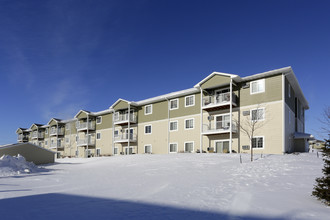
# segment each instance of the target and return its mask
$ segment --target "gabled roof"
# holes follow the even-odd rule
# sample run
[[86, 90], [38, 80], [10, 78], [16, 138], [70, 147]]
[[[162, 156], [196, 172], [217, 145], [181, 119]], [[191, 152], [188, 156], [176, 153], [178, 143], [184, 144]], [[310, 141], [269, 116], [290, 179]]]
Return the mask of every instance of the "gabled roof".
[[61, 119], [54, 118], [50, 119], [51, 120], [46, 124], [48, 125], [52, 122], [50, 121], [55, 121], [58, 122], [63, 123]]
[[27, 132], [30, 131], [26, 128], [18, 128], [16, 131], [17, 134], [19, 131], [25, 132]]
[[194, 86], [196, 88], [200, 87], [200, 86], [211, 78], [216, 75], [228, 77], [235, 79], [233, 80], [239, 82], [241, 79], [238, 75], [226, 73], [218, 72], [214, 72], [212, 73], [205, 78]]
[[138, 105], [134, 102], [125, 100], [126, 99], [119, 98], [116, 102], [112, 104], [109, 108], [112, 109], [119, 103], [122, 102], [126, 102], [131, 105], [137, 106]]
[[92, 112], [85, 110], [81, 110], [73, 117], [76, 118], [77, 118], [80, 113], [83, 112], [87, 114], [90, 114]]
[[34, 123], [30, 126], [29, 130], [30, 128], [31, 130], [34, 125], [38, 127], [42, 127], [44, 125], [40, 124]]

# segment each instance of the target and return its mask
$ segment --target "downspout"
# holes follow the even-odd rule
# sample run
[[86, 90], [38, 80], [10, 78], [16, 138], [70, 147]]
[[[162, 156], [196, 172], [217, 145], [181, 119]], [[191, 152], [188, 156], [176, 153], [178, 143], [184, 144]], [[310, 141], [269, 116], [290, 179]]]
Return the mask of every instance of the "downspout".
[[128, 138], [128, 151], [127, 153], [129, 156], [130, 152], [130, 137], [131, 139], [130, 135], [131, 137], [130, 128], [130, 101], [128, 104], [128, 134], [127, 132]]
[[201, 108], [200, 115], [200, 152], [202, 155], [203, 150], [202, 152], [203, 148], [203, 133], [202, 135], [203, 131], [203, 107], [202, 109], [203, 103], [203, 88], [202, 90], [201, 86], [199, 86], [200, 88], [200, 97], [201, 95], [200, 100], [201, 103], [200, 108]]
[[232, 100], [232, 83], [233, 79], [231, 77], [230, 82], [230, 128], [229, 126], [230, 131], [230, 135], [229, 150], [231, 154], [232, 152], [232, 103], [233, 105]]

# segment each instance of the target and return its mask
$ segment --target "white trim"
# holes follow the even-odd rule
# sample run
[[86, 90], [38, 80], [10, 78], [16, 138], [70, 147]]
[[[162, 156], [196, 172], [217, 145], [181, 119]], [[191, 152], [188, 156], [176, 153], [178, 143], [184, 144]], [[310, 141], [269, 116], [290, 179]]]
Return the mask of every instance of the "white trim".
[[192, 143], [193, 148], [191, 152], [188, 153], [194, 153], [194, 148], [195, 150], [194, 145], [194, 141], [188, 141], [186, 142], [184, 142], [184, 152], [186, 153], [187, 152], [185, 146], [186, 148], [186, 144], [188, 143]]
[[[102, 116], [97, 116], [95, 120], [96, 122], [96, 124], [103, 124], [102, 123]], [[100, 122], [98, 123], [97, 120], [99, 118], [100, 118]]]
[[[195, 94], [193, 95], [185, 96], [184, 100], [185, 104], [185, 107], [190, 107], [195, 106]], [[193, 104], [189, 105], [187, 105], [186, 99], [191, 97], [192, 97], [193, 97]]]
[[[262, 143], [263, 147], [261, 148], [253, 148], [254, 150], [259, 149], [257, 150], [261, 149], [265, 149], [265, 137], [263, 136], [255, 136], [252, 138], [263, 138], [263, 142]], [[253, 143], [253, 139], [251, 144], [252, 145]], [[252, 148], [253, 146], [250, 147]]]
[[[177, 142], [173, 142], [171, 143], [170, 142], [168, 148], [169, 146], [169, 151], [168, 149], [169, 153], [177, 153], [178, 151], [178, 143]], [[176, 146], [176, 151], [172, 152], [170, 150], [170, 145], [173, 144], [177, 145]]]
[[[231, 139], [221, 139], [217, 140], [214, 140], [214, 152], [217, 153], [218, 153], [216, 147], [216, 143], [219, 142], [227, 142], [225, 141], [229, 142], [230, 145], [230, 140]], [[229, 151], [230, 151], [230, 146], [229, 147]], [[229, 153], [231, 152], [227, 152]]]
[[[171, 110], [175, 110], [179, 109], [179, 100], [177, 97], [176, 99], [172, 99], [168, 101], [170, 102], [169, 105], [169, 109]], [[175, 108], [171, 108], [171, 102], [173, 101], [177, 101], [177, 107]]]
[[[97, 132], [96, 135], [96, 140], [101, 140], [101, 135], [102, 137], [101, 132]], [[99, 134], [99, 139], [98, 137]]]
[[[171, 132], [178, 131], [178, 127], [179, 125], [178, 120], [172, 120], [174, 121], [170, 121], [169, 124], [169, 131]], [[176, 129], [175, 130], [171, 130], [171, 123], [176, 123], [177, 125], [176, 124]]]
[[285, 151], [285, 146], [286, 142], [285, 138], [286, 130], [285, 132], [286, 127], [285, 122], [285, 115], [286, 117], [285, 112], [286, 112], [285, 109], [286, 104], [285, 99], [285, 76], [286, 75], [282, 74], [282, 152], [284, 155]]
[[[262, 93], [264, 93], [266, 89], [265, 86], [265, 79], [258, 79], [260, 80], [255, 80], [250, 82], [250, 95]], [[255, 92], [252, 91], [253, 85], [251, 84], [255, 83], [259, 83], [262, 82], [263, 86], [263, 90]]]
[[[195, 119], [193, 118], [187, 118], [189, 119], [185, 119], [184, 122], [184, 130], [191, 130], [195, 128]], [[186, 128], [186, 121], [188, 120], [193, 120], [193, 124], [192, 122], [193, 127], [191, 128]]]
[[265, 119], [265, 107], [259, 107], [261, 108], [250, 109], [250, 120], [253, 121], [252, 116], [252, 111], [257, 110], [263, 110], [263, 117], [264, 118], [260, 119], [254, 121], [264, 121]]
[[[147, 124], [149, 125], [144, 125], [144, 134], [147, 135], [151, 135], [152, 133], [152, 124]], [[146, 133], [146, 127], [147, 127], [150, 126], [150, 133]]]
[[[153, 110], [153, 108], [152, 104], [148, 104], [150, 105], [145, 105], [144, 108], [144, 115], [148, 115], [152, 114]], [[150, 106], [150, 111], [148, 114], [146, 111], [148, 106], [149, 108]]]
[[[152, 154], [152, 145], [150, 144], [145, 144], [144, 147], [144, 154]], [[149, 146], [150, 146], [150, 153], [146, 153], [146, 147]]]

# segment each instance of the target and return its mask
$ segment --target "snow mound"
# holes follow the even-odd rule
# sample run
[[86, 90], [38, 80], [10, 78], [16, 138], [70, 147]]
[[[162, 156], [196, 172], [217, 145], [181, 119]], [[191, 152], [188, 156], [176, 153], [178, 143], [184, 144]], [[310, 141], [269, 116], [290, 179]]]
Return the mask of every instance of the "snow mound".
[[0, 176], [11, 176], [21, 174], [27, 174], [33, 172], [35, 172], [37, 169], [36, 165], [34, 163], [26, 161], [24, 157], [19, 154], [17, 156], [3, 155], [0, 159]]

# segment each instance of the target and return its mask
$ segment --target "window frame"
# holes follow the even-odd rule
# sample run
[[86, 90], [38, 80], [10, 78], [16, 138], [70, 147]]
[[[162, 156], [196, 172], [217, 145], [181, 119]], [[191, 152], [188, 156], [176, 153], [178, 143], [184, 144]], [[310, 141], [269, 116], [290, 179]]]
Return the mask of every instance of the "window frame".
[[[96, 124], [102, 124], [102, 116], [97, 116], [96, 119]], [[98, 119], [100, 119], [100, 122], [98, 122]]]
[[[145, 105], [144, 110], [144, 115], [148, 115], [152, 114], [153, 110], [153, 108], [152, 104], [148, 104], [150, 105]], [[150, 107], [150, 112], [147, 112], [147, 108]]]
[[[195, 106], [195, 95], [188, 95], [190, 96], [185, 96], [185, 107], [190, 107]], [[187, 105], [187, 99], [189, 98], [192, 97], [193, 102], [192, 100], [193, 103], [189, 105]]]
[[[193, 153], [194, 151], [194, 141], [186, 141], [188, 142], [184, 142], [184, 152], [186, 153]], [[191, 151], [186, 151], [186, 144], [189, 144], [187, 143], [192, 143], [192, 151], [190, 152]]]
[[[144, 127], [144, 134], [146, 135], [148, 135], [152, 134], [152, 125], [150, 124], [146, 125]], [[150, 133], [147, 133], [146, 130], [147, 127], [150, 127]]]
[[[265, 120], [265, 107], [261, 107], [263, 108], [259, 108], [251, 109], [250, 111], [251, 121], [263, 121]], [[262, 110], [263, 112], [263, 118], [261, 119], [254, 120], [253, 117], [253, 116], [252, 112], [256, 110]]]
[[[175, 121], [170, 121], [169, 124], [169, 131], [171, 132], [178, 131], [178, 120], [173, 120]], [[176, 123], [176, 129], [175, 130], [171, 130], [171, 125], [172, 123]]]
[[[250, 82], [250, 93], [251, 95], [255, 94], [264, 93], [265, 91], [265, 79], [258, 79], [260, 80], [255, 80]], [[254, 92], [253, 89], [253, 84], [256, 83], [262, 83], [263, 87], [263, 89], [259, 91], [259, 88], [258, 91]]]
[[[174, 143], [169, 143], [169, 153], [174, 153], [178, 153], [178, 143], [176, 142], [172, 142]], [[171, 145], [176, 145], [176, 151], [173, 151], [171, 152]]]
[[[190, 119], [185, 119], [184, 122], [184, 126], [185, 130], [191, 130], [195, 128], [195, 122], [194, 118], [188, 118]], [[187, 128], [187, 124], [186, 123], [188, 122], [185, 122], [189, 120], [192, 120], [192, 128]]]
[[[170, 102], [169, 105], [169, 109], [171, 110], [175, 110], [179, 109], [179, 99], [177, 98], [175, 99], [173, 99], [168, 102]], [[174, 101], [178, 102], [177, 103], [175, 108], [172, 108], [172, 102]]]
[[[251, 148], [256, 149], [265, 149], [265, 137], [263, 136], [254, 136], [252, 139], [252, 141], [251, 146], [252, 144]], [[255, 138], [262, 138], [262, 148], [254, 147], [253, 146], [253, 139], [257, 139]], [[258, 146], [257, 142], [256, 143]]]
[[101, 140], [101, 132], [97, 132], [96, 135], [96, 140]]
[[[152, 145], [151, 144], [148, 144], [144, 145], [144, 154], [152, 154]], [[150, 147], [150, 153], [146, 152], [146, 147]]]

